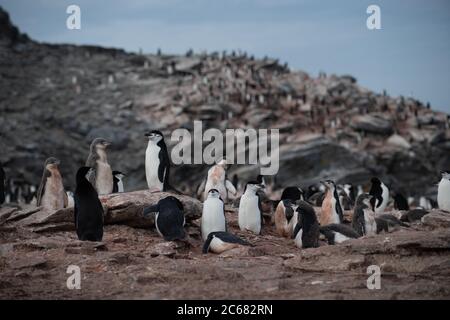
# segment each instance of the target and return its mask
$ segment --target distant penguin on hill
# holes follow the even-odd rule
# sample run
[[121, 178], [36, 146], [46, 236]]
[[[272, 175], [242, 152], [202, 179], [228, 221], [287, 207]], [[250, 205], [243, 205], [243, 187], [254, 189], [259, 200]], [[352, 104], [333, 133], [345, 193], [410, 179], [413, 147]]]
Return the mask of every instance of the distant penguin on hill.
[[401, 193], [397, 192], [395, 192], [393, 197], [394, 199], [394, 207], [396, 210], [405, 211], [409, 210], [409, 205], [407, 200]]
[[343, 222], [343, 211], [341, 206], [340, 201], [334, 181], [330, 180], [320, 182], [326, 187], [326, 191], [324, 199], [322, 203], [322, 207], [320, 219], [320, 224], [323, 226], [329, 224], [336, 223], [334, 224], [339, 224]]
[[312, 248], [319, 247], [319, 225], [316, 214], [313, 207], [304, 201], [300, 201], [295, 213], [298, 215], [296, 225], [293, 232], [292, 237], [297, 247], [302, 248]]
[[238, 220], [239, 226], [242, 231], [248, 230], [256, 234], [260, 234], [262, 221], [262, 213], [261, 202], [257, 192], [264, 187], [256, 181], [252, 181], [247, 183], [244, 194], [241, 197], [239, 207], [238, 216]]
[[2, 164], [0, 162], [0, 205], [4, 203], [5, 201], [5, 172], [4, 172]]
[[209, 233], [205, 242], [204, 243], [202, 251], [205, 254], [210, 251], [219, 254], [225, 251], [236, 248], [242, 246], [250, 246], [251, 244], [244, 240], [230, 233], [221, 231], [216, 231], [218, 232], [213, 232]]
[[113, 193], [119, 193], [124, 192], [124, 188], [123, 179], [125, 176], [126, 175], [119, 171], [114, 171], [112, 172], [113, 176]]
[[226, 222], [224, 208], [224, 204], [217, 189], [211, 189], [208, 194], [208, 197], [203, 204], [203, 210], [201, 220], [201, 227], [202, 239], [205, 241], [211, 232], [220, 231], [226, 231]]
[[359, 234], [351, 227], [345, 224], [331, 224], [320, 227], [320, 231], [325, 237], [327, 241], [330, 245], [338, 244], [350, 239], [358, 238]]
[[163, 134], [157, 130], [152, 130], [144, 135], [149, 138], [145, 156], [145, 165], [146, 179], [148, 187], [152, 192], [157, 191], [157, 192], [166, 191], [169, 187], [170, 159], [164, 139]]
[[61, 161], [53, 157], [49, 157], [46, 161], [45, 160], [43, 173], [40, 185], [37, 192], [37, 201], [36, 205], [41, 206], [45, 209], [50, 211], [57, 210], [67, 207], [68, 203], [68, 198], [64, 188], [64, 186], [60, 172], [58, 167]]
[[88, 179], [94, 187], [99, 195], [103, 195], [112, 193], [113, 189], [113, 178], [112, 171], [107, 159], [107, 155], [106, 150], [110, 143], [102, 138], [95, 138], [91, 144], [90, 148], [90, 152], [88, 158], [86, 162], [86, 166], [91, 168], [91, 169], [88, 175]]
[[[202, 199], [207, 199], [209, 190], [214, 189], [218, 190], [223, 201], [226, 202], [228, 201], [229, 195], [234, 196], [236, 195], [236, 190], [234, 186], [227, 178], [226, 170], [227, 168], [227, 162], [224, 158], [217, 163], [208, 170], [207, 179], [203, 181], [198, 190], [197, 195]], [[203, 197], [200, 196], [203, 191]]]
[[156, 213], [155, 218], [155, 225], [158, 232], [166, 241], [184, 240], [186, 236], [186, 233], [184, 229], [185, 222], [185, 218], [183, 210], [183, 206], [180, 200], [172, 196], [167, 197], [162, 199], [155, 205], [144, 208], [144, 216], [148, 216], [152, 212]]
[[438, 205], [441, 210], [444, 210], [450, 212], [450, 173], [443, 173], [442, 176], [440, 183], [439, 181], [437, 199]]
[[97, 192], [90, 182], [87, 179], [87, 175], [91, 168], [87, 167], [82, 167], [77, 171], [76, 178], [76, 187], [74, 195], [74, 217], [77, 235], [79, 240], [86, 241], [102, 241], [103, 233], [103, 208], [99, 199]]
[[[277, 233], [281, 236], [290, 238], [292, 234], [294, 228], [296, 224], [296, 220], [297, 219], [293, 219], [296, 208], [295, 203], [290, 199], [284, 199], [279, 202], [274, 215], [274, 220]], [[295, 220], [295, 224], [294, 221]]]
[[371, 202], [372, 200], [372, 207], [375, 213], [379, 214], [383, 213], [388, 203], [389, 199], [389, 190], [385, 184], [379, 179], [377, 177], [373, 177], [371, 180], [372, 185], [370, 190], [369, 193], [372, 197]]

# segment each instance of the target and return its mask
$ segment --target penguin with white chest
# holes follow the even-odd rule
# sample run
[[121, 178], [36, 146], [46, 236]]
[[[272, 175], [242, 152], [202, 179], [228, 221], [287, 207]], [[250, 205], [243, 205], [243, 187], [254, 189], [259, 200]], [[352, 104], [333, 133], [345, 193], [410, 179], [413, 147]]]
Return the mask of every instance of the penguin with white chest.
[[74, 195], [74, 217], [76, 230], [79, 240], [86, 241], [102, 241], [103, 233], [103, 208], [99, 199], [97, 191], [87, 179], [87, 175], [91, 168], [89, 167], [82, 167], [77, 171], [76, 178], [76, 187]]
[[211, 232], [221, 231], [226, 232], [226, 222], [224, 210], [224, 204], [217, 189], [211, 189], [208, 193], [208, 197], [203, 204], [203, 208], [201, 220], [201, 229], [202, 239], [205, 241]]
[[380, 214], [383, 213], [388, 203], [389, 199], [389, 190], [387, 186], [378, 178], [374, 176], [371, 180], [372, 185], [370, 190], [369, 193], [373, 198], [371, 199], [372, 203], [372, 208], [376, 214]]
[[343, 242], [348, 240], [353, 239], [360, 237], [358, 233], [354, 229], [348, 225], [344, 224], [331, 224], [320, 227], [320, 233], [324, 235], [329, 245], [339, 244]]
[[185, 218], [183, 210], [183, 206], [181, 202], [176, 198], [172, 196], [167, 197], [162, 199], [155, 205], [144, 208], [144, 216], [148, 216], [152, 212], [156, 213], [155, 218], [155, 225], [158, 232], [166, 241], [184, 240], [186, 236], [186, 233], [184, 229], [185, 222]]
[[356, 203], [353, 214], [352, 221], [352, 226], [355, 231], [361, 236], [370, 235], [375, 235], [377, 231], [377, 225], [375, 219], [375, 214], [372, 208], [372, 202], [373, 196], [366, 193], [364, 193], [357, 197]]
[[46, 210], [51, 210], [49, 211], [58, 210], [64, 208], [68, 206], [68, 198], [66, 193], [64, 187], [61, 175], [58, 167], [60, 163], [58, 159], [51, 157], [45, 161], [43, 173], [40, 185], [37, 192], [37, 206], [42, 206]]
[[113, 193], [120, 193], [124, 192], [124, 188], [123, 179], [125, 176], [125, 174], [119, 171], [114, 171], [112, 172], [113, 176]]
[[319, 247], [319, 225], [316, 214], [313, 207], [305, 201], [300, 201], [296, 210], [295, 214], [297, 214], [297, 222], [294, 229], [292, 236], [297, 247], [302, 248], [314, 248]]
[[146, 179], [148, 187], [152, 192], [157, 192], [166, 191], [169, 187], [170, 161], [163, 135], [159, 130], [152, 130], [144, 135], [149, 138], [145, 156], [145, 165]]
[[207, 179], [202, 182], [197, 191], [197, 195], [204, 200], [207, 200], [209, 190], [214, 189], [218, 190], [223, 201], [227, 202], [229, 195], [235, 196], [237, 192], [234, 186], [227, 178], [226, 170], [228, 165], [226, 160], [222, 158], [217, 164], [213, 166], [208, 170]]
[[323, 226], [329, 224], [339, 224], [343, 222], [343, 211], [340, 202], [340, 200], [335, 183], [331, 180], [321, 181], [321, 183], [326, 187], [325, 195], [322, 204], [321, 209], [320, 224]]
[[102, 138], [95, 138], [91, 144], [90, 149], [90, 153], [86, 162], [86, 167], [90, 167], [91, 169], [88, 175], [88, 179], [94, 187], [99, 195], [103, 195], [112, 193], [113, 189], [113, 176], [112, 171], [107, 159], [107, 155], [106, 150], [110, 143]]
[[233, 249], [242, 246], [250, 246], [251, 244], [244, 240], [230, 233], [221, 231], [212, 232], [208, 235], [203, 247], [202, 252], [205, 254], [209, 252], [213, 252], [219, 254], [225, 251]]
[[248, 230], [256, 234], [260, 234], [262, 221], [262, 215], [261, 202], [257, 192], [264, 187], [256, 181], [252, 181], [247, 183], [244, 193], [241, 197], [239, 207], [238, 220], [239, 226], [242, 231]]
[[289, 238], [291, 236], [296, 223], [296, 219], [293, 219], [295, 215], [295, 211], [296, 207], [294, 202], [290, 199], [282, 199], [278, 204], [274, 214], [274, 218], [275, 226], [277, 233], [281, 236]]
[[440, 183], [439, 181], [437, 199], [438, 205], [441, 210], [444, 210], [450, 212], [450, 174], [448, 173], [442, 173], [442, 177]]

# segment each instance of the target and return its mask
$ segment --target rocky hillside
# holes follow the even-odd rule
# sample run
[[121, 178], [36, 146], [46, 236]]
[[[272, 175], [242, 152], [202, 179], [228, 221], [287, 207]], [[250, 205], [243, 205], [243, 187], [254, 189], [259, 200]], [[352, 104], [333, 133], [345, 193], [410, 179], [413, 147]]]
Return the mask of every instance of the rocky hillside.
[[[7, 13], [0, 9], [0, 159], [8, 175], [30, 184], [39, 184], [44, 159], [51, 155], [60, 158], [63, 177], [68, 188], [73, 188], [76, 169], [85, 162], [91, 140], [99, 135], [113, 142], [109, 160], [114, 169], [127, 173], [126, 189], [135, 190], [145, 187], [144, 158], [146, 143], [144, 132], [150, 129], [162, 130], [169, 144], [171, 130], [182, 127], [191, 129], [195, 120], [203, 120], [206, 128], [279, 128], [281, 133], [280, 170], [276, 178], [277, 186], [293, 184], [306, 185], [326, 176], [341, 182], [367, 183], [371, 175], [377, 174], [406, 195], [433, 194], [433, 186], [440, 177], [440, 171], [450, 169], [450, 136], [448, 115], [432, 111], [430, 106], [411, 98], [391, 97], [384, 93], [376, 93], [361, 87], [353, 77], [321, 74], [316, 78], [300, 71], [293, 71], [272, 59], [257, 59], [242, 53], [221, 53], [199, 54], [191, 52], [179, 56], [136, 54], [113, 49], [90, 46], [52, 45], [31, 40], [12, 24]], [[174, 169], [171, 176], [172, 184], [180, 189], [192, 191], [204, 176], [208, 167], [201, 165], [184, 165]], [[245, 179], [257, 173], [257, 168], [236, 166], [230, 171]]]

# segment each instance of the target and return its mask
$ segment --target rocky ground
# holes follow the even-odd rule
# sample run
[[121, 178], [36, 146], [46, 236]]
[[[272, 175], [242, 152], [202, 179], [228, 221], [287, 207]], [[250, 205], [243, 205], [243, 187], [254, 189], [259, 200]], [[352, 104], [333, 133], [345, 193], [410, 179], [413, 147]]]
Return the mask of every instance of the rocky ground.
[[[238, 231], [236, 210], [229, 206], [227, 213], [230, 231], [251, 242], [254, 246], [229, 251], [219, 255], [201, 253], [201, 240], [198, 220], [191, 221], [187, 228], [191, 244], [165, 242], [152, 227], [143, 229], [122, 225], [109, 225], [105, 227], [104, 241], [100, 243], [79, 242], [74, 231], [34, 232], [12, 220], [0, 226], [0, 299], [7, 299], [254, 299], [450, 299], [450, 214], [436, 210], [424, 217], [423, 221], [391, 233], [351, 240], [340, 245], [330, 246], [322, 242], [319, 248], [302, 250], [295, 247], [292, 240], [278, 237], [273, 226], [267, 225], [263, 228], [261, 237]], [[366, 285], [368, 265], [378, 265], [381, 269], [381, 290], [369, 290]], [[67, 290], [66, 282], [69, 276], [66, 272], [69, 264], [81, 267], [81, 290]]]

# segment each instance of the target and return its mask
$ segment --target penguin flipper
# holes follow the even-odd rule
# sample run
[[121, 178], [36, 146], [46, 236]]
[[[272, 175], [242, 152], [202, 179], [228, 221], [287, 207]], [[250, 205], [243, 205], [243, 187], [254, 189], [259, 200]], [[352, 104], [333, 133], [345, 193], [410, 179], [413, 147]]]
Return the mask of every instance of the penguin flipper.
[[158, 212], [159, 210], [159, 204], [154, 204], [156, 205], [152, 205], [144, 208], [143, 211], [144, 216], [148, 216], [150, 214], [154, 212]]
[[36, 205], [39, 206], [41, 205], [42, 198], [44, 194], [47, 178], [51, 176], [51, 173], [45, 167], [44, 170], [40, 185], [36, 194], [37, 201]]
[[298, 220], [298, 221], [295, 227], [291, 237], [293, 239], [295, 239], [298, 233], [302, 228], [302, 226], [299, 219]]
[[234, 186], [229, 180], [225, 180], [225, 187], [228, 191], [229, 192], [233, 195], [236, 195], [237, 192], [235, 187]]
[[159, 147], [161, 148], [161, 149], [159, 153], [159, 159], [160, 163], [158, 169], [158, 177], [161, 182], [163, 182], [163, 191], [166, 191], [168, 187], [169, 183], [170, 167], [170, 161], [165, 143]]

